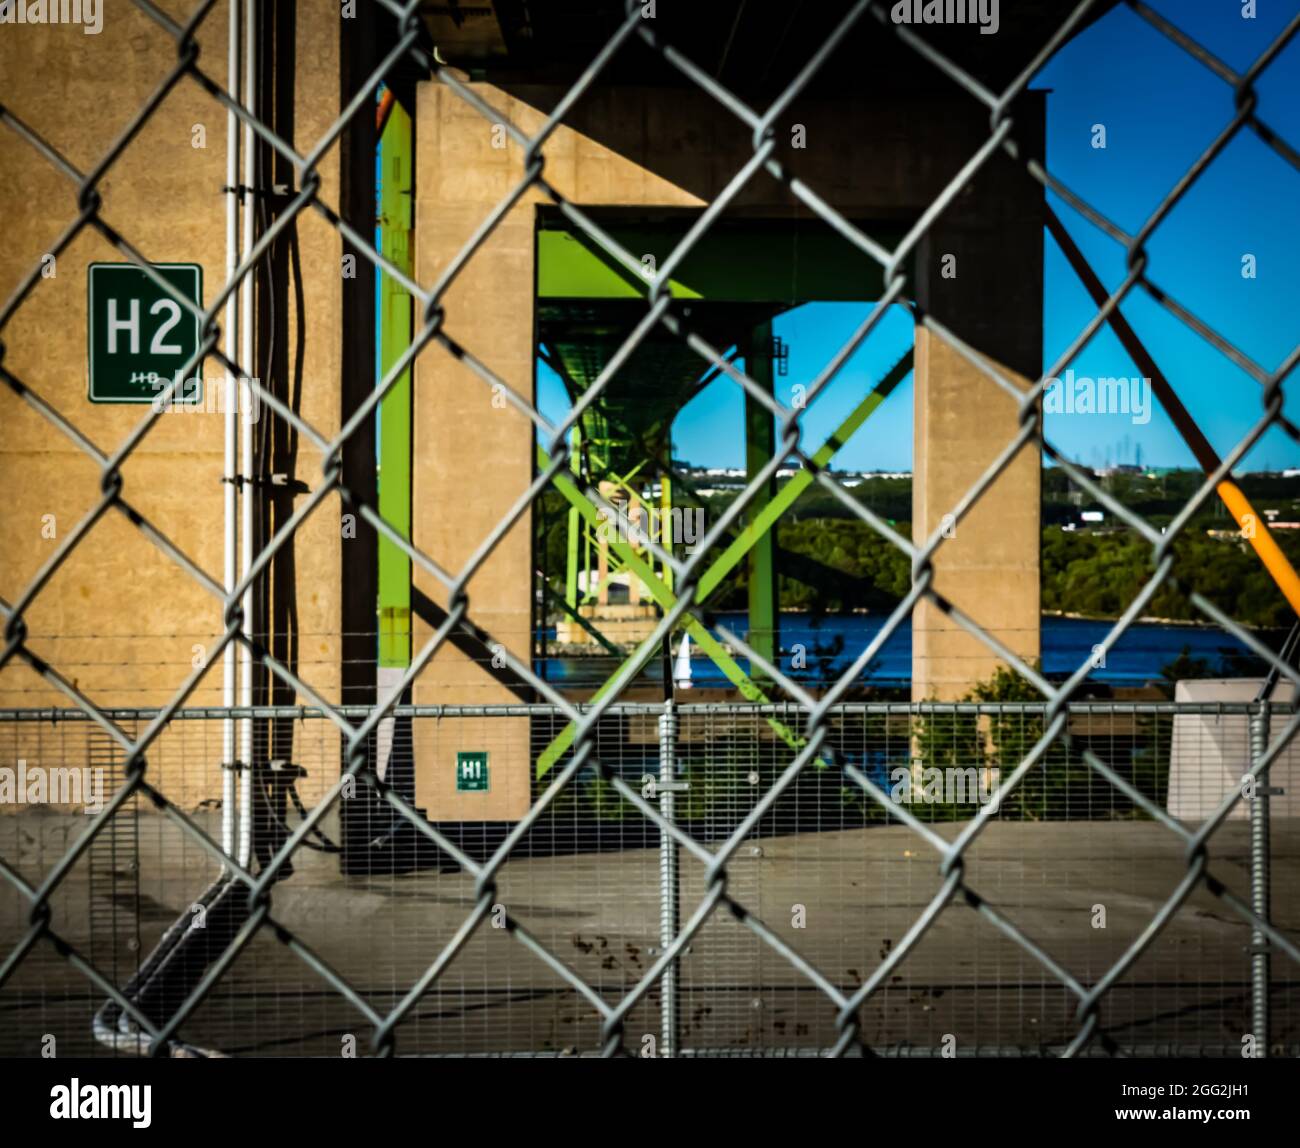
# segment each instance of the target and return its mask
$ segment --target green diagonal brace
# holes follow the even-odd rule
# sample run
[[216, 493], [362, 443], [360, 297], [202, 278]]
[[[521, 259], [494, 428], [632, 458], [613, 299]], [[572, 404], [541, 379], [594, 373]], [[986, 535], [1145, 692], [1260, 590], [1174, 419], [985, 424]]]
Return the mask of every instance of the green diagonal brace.
[[[765, 530], [770, 530], [814, 479], [808, 469], [802, 469], [788, 481], [754, 521], [746, 525], [725, 551], [714, 561], [698, 583], [699, 601], [704, 601], [748, 551]], [[840, 425], [812, 457], [818, 467], [825, 466], [912, 369], [912, 353], [910, 349]], [[683, 624], [693, 640], [713, 660], [747, 700], [762, 704], [770, 700], [699, 621], [688, 614]], [[675, 596], [627, 544], [615, 541], [608, 543], [632, 572], [639, 576], [653, 598], [667, 612], [676, 602]], [[582, 517], [595, 526], [599, 521], [598, 509], [566, 475], [556, 475], [556, 485]], [[543, 777], [572, 743], [576, 728], [571, 722], [538, 757], [537, 777]], [[777, 719], [768, 716], [767, 721], [789, 747], [798, 751], [806, 742]], [[631, 658], [593, 694], [593, 701], [601, 698]], [[538, 446], [538, 463], [543, 469], [551, 464], [548, 454]]]
[[[694, 617], [687, 615], [682, 624], [691, 637], [716, 664], [747, 700], [762, 704], [771, 700], [745, 673], [716, 638]], [[606, 544], [622, 561], [625, 567], [640, 579], [656, 602], [667, 612], [676, 604], [676, 597], [663, 583], [648, 564], [627, 543], [611, 540]], [[570, 722], [538, 758], [536, 770], [538, 778], [543, 777], [572, 744], [577, 728]], [[598, 510], [581, 490], [562, 472], [553, 479], [556, 486], [585, 519], [594, 524], [598, 521]], [[805, 740], [773, 716], [765, 719], [789, 747], [797, 751], [805, 744]], [[615, 676], [635, 658], [635, 653], [592, 696], [597, 701], [609, 691]], [[544, 449], [538, 446], [538, 459], [542, 469], [550, 465], [550, 459]], [[651, 652], [642, 655], [643, 661], [650, 656]]]
[[[548, 582], [543, 582], [543, 588], [546, 594], [570, 617], [592, 636], [594, 640], [614, 656], [619, 656], [624, 652], [611, 642], [587, 619], [581, 614], [577, 608], [569, 605], [564, 596], [557, 592]], [[576, 514], [577, 510], [575, 506], [572, 511]]]
[[[801, 468], [786, 483], [756, 517], [737, 534], [731, 543], [702, 576], [698, 584], [698, 600], [703, 602], [741, 560], [765, 532], [773, 528], [781, 517], [814, 481], [814, 475], [806, 468]], [[832, 434], [812, 458], [818, 467], [825, 467], [867, 419], [912, 370], [912, 353], [909, 349], [879, 383]]]

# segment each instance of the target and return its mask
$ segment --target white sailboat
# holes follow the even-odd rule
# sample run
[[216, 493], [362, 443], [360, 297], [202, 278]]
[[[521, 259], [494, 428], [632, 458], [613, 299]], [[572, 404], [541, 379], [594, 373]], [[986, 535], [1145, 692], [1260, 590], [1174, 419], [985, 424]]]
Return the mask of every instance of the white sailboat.
[[677, 688], [684, 690], [693, 688], [691, 666], [689, 633], [683, 633], [682, 641], [678, 649], [673, 669], [673, 679]]

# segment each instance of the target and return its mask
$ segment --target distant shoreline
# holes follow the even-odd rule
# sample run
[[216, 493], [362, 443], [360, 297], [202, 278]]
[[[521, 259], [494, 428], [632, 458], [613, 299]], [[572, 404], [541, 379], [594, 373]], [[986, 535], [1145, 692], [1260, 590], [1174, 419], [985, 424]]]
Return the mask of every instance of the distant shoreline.
[[[783, 607], [778, 613], [785, 615], [801, 615], [829, 619], [847, 615], [888, 617], [888, 611], [857, 608], [835, 611], [814, 612], [805, 607]], [[1220, 630], [1215, 623], [1194, 619], [1175, 619], [1143, 615], [1135, 620], [1135, 624], [1146, 624], [1206, 630]], [[1093, 622], [1115, 622], [1117, 617], [1094, 615], [1076, 612], [1044, 609], [1040, 611], [1040, 617]], [[743, 609], [716, 610], [716, 614], [746, 614]], [[1252, 632], [1263, 628], [1254, 626], [1248, 623], [1237, 622], [1242, 628]]]
[[[1144, 615], [1136, 619], [1135, 623], [1209, 630], [1221, 629], [1215, 623], [1194, 619], [1174, 619]], [[1040, 617], [1095, 622], [1116, 622], [1116, 617], [1088, 614], [1076, 612], [1044, 609], [1040, 611]], [[853, 608], [839, 611], [825, 611], [815, 616], [829, 619], [843, 615], [888, 616], [888, 611]], [[785, 607], [780, 610], [780, 614], [803, 615], [813, 615], [812, 611], [804, 607]], [[1243, 629], [1254, 631], [1260, 628], [1247, 623], [1237, 622]], [[715, 611], [718, 613], [745, 614], [744, 609]]]
[[[1219, 626], [1211, 622], [1193, 619], [1172, 619], [1145, 615], [1135, 619], [1135, 624], [1153, 624], [1194, 629], [1220, 630]], [[1040, 616], [1073, 620], [1104, 622], [1113, 622], [1118, 620], [1114, 617], [1098, 616], [1066, 611], [1042, 610]], [[1259, 628], [1246, 623], [1237, 622], [1244, 629], [1253, 631]]]

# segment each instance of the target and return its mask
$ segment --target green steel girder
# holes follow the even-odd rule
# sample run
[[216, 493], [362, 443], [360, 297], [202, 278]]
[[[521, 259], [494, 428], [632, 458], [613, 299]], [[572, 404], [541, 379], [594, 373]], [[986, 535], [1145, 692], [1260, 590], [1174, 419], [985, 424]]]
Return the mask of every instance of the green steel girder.
[[[883, 287], [879, 265], [818, 220], [716, 220], [676, 267], [667, 289], [674, 298], [692, 301], [679, 312], [684, 324], [719, 350], [747, 344], [752, 330], [778, 313], [811, 300], [860, 300], [878, 297]], [[645, 314], [645, 300], [655, 267], [663, 265], [698, 217], [698, 212], [677, 210], [654, 221], [601, 220], [603, 231], [641, 262], [641, 273], [625, 267], [585, 234], [553, 216], [543, 216], [537, 235], [538, 339], [575, 402], [591, 387]], [[649, 331], [582, 417], [585, 448], [604, 466], [623, 472], [649, 448], [668, 447], [673, 419], [700, 387], [710, 364], [675, 335], [660, 326]], [[871, 224], [867, 229], [884, 243], [902, 237], [897, 224]]]
[[[883, 286], [878, 266], [819, 223], [719, 221], [676, 268], [668, 285], [671, 296], [692, 302], [677, 309], [685, 326], [723, 353], [735, 347], [756, 382], [771, 388], [770, 325], [775, 314], [809, 300], [860, 300], [878, 297]], [[671, 459], [671, 425], [677, 413], [717, 373], [699, 354], [661, 326], [648, 331], [575, 426], [573, 475], [557, 476], [556, 485], [570, 502], [565, 611], [576, 614], [578, 565], [590, 570], [590, 531], [599, 523], [596, 507], [582, 489], [606, 474], [617, 482], [650, 459]], [[644, 315], [649, 276], [626, 269], [583, 234], [543, 221], [537, 240], [538, 342], [575, 404], [604, 372]], [[739, 561], [749, 556], [751, 643], [766, 658], [776, 653], [775, 522], [812, 479], [803, 471], [777, 492], [774, 483], [749, 506], [743, 528], [705, 573], [697, 592], [702, 603]], [[650, 274], [668, 257], [697, 215], [680, 213], [661, 222], [605, 225], [606, 233], [641, 260]], [[666, 612], [676, 604], [669, 569], [658, 575], [653, 564], [624, 542], [608, 544], [610, 562], [638, 577], [653, 600]], [[696, 618], [688, 616], [682, 627], [749, 701], [767, 701], [765, 693]], [[865, 399], [818, 452], [817, 463], [823, 466], [910, 369], [910, 354]], [[771, 416], [759, 403], [747, 402], [747, 460], [751, 474], [768, 462], [775, 447]], [[571, 744], [574, 730], [569, 726], [538, 759], [537, 774], [542, 777]], [[654, 651], [637, 650], [595, 694], [600, 699], [630, 667], [638, 671]], [[798, 735], [773, 718], [772, 726], [793, 750], [804, 744]], [[886, 241], [897, 237], [873, 228]], [[550, 461], [539, 447], [541, 466]]]
[[[801, 468], [751, 520], [729, 546], [712, 562], [697, 584], [697, 603], [704, 603], [709, 595], [754, 545], [756, 540], [774, 528], [778, 520], [814, 479], [808, 468]], [[825, 467], [912, 369], [912, 350], [907, 352], [811, 457], [818, 468]], [[763, 703], [769, 700], [761, 687], [755, 683], [699, 621], [688, 614], [682, 626], [696, 643], [713, 660], [747, 700]], [[676, 604], [676, 596], [633, 549], [611, 542], [611, 550], [627, 550], [619, 556], [643, 582], [654, 600], [667, 612]], [[576, 728], [570, 723], [548, 746], [538, 758], [536, 770], [539, 778], [547, 773], [572, 744]], [[566, 476], [557, 476], [556, 485], [584, 519], [594, 525], [598, 515], [596, 506], [586, 494]], [[638, 650], [597, 690], [592, 700], [601, 699], [630, 666], [639, 671], [654, 650]], [[805, 743], [800, 736], [771, 716], [766, 720], [786, 744], [797, 752]], [[548, 454], [538, 446], [539, 466], [549, 466]]]
[[[581, 441], [587, 457], [599, 468], [625, 475], [648, 455], [663, 454], [669, 447], [674, 416], [697, 394], [710, 370], [710, 363], [676, 336], [659, 326], [645, 335], [581, 417]], [[583, 397], [617, 354], [645, 314], [643, 303], [612, 300], [539, 301], [538, 338], [543, 358], [561, 378], [573, 404]], [[779, 303], [702, 303], [694, 305], [684, 322], [722, 352], [748, 336], [748, 331], [781, 309]]]
[[[379, 143], [380, 182], [379, 247], [381, 253], [408, 276], [413, 276], [412, 230], [413, 178], [413, 121], [399, 101], [394, 103]], [[411, 381], [408, 367], [379, 404], [379, 514], [405, 537], [411, 536]], [[408, 667], [411, 655], [411, 581], [409, 556], [382, 534], [378, 544], [379, 665], [390, 667]], [[410, 295], [389, 275], [379, 275], [379, 306], [380, 370], [385, 376], [411, 345], [412, 333], [412, 307]]]
[[[713, 660], [747, 700], [764, 705], [772, 700], [750, 678], [716, 638], [693, 616], [687, 615], [681, 624], [694, 641]], [[608, 546], [641, 581], [657, 604], [666, 612], [676, 604], [675, 596], [640, 555], [629, 545], [620, 541], [610, 541]], [[536, 774], [540, 780], [572, 744], [577, 729], [571, 722], [550, 744], [537, 759]], [[555, 485], [589, 522], [594, 523], [598, 516], [598, 509], [588, 496], [565, 476], [560, 474], [554, 478]], [[655, 651], [648, 648], [638, 648], [594, 694], [592, 700], [598, 700], [610, 691], [629, 665], [638, 673]], [[789, 747], [797, 752], [807, 742], [774, 716], [765, 719]], [[550, 464], [549, 456], [539, 444], [537, 449], [539, 465], [544, 469]]]
[[621, 649], [608, 640], [600, 630], [596, 627], [575, 608], [570, 606], [562, 595], [547, 581], [543, 581], [543, 588], [547, 596], [553, 601], [600, 645], [609, 653], [616, 656], [621, 656]]
[[[675, 269], [668, 288], [674, 298], [739, 303], [778, 303], [788, 307], [807, 301], [858, 301], [880, 297], [884, 287], [880, 265], [825, 224], [815, 220], [736, 220], [717, 220]], [[650, 274], [637, 274], [624, 267], [582, 232], [570, 229], [561, 219], [544, 220], [538, 233], [538, 300], [644, 300], [653, 268], [663, 265], [698, 216], [689, 212], [655, 223], [602, 223], [602, 230], [641, 262]], [[893, 223], [871, 222], [864, 227], [879, 242], [892, 247], [906, 231]]]
[[[709, 596], [753, 546], [757, 538], [775, 527], [780, 518], [815, 479], [807, 468], [801, 468], [780, 489], [763, 510], [750, 521], [727, 548], [700, 578], [697, 589], [699, 602], [706, 601]], [[818, 468], [827, 466], [834, 456], [912, 370], [913, 351], [909, 349], [879, 383], [840, 425], [812, 457]]]

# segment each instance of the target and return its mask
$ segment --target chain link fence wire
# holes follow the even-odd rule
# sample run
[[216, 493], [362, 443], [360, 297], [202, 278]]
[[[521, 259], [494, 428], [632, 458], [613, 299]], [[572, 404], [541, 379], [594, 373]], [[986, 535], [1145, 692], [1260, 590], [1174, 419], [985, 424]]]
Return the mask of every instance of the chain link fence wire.
[[[1167, 805], [1172, 745], [1196, 800], [1210, 806], [1224, 790], [1208, 767], [1227, 731], [1229, 755], [1246, 752], [1247, 705], [1087, 702], [1069, 707], [1072, 746], [1031, 773], [967, 854], [973, 882], [1084, 981], [1103, 975], [1185, 869], [1180, 844], [1082, 761], [1085, 748], [1100, 754], [1153, 803]], [[729, 863], [728, 892], [848, 992], [886, 957], [942, 883], [910, 828], [832, 770], [809, 769], [750, 828]], [[601, 995], [627, 994], [657, 955], [664, 893], [659, 834], [594, 768], [581, 772], [513, 848], [498, 897]], [[370, 867], [339, 875], [340, 820], [331, 815], [292, 857], [293, 879], [276, 885], [277, 919], [369, 1000], [393, 1007], [474, 905], [473, 879], [453, 864], [423, 855], [417, 835], [401, 817], [391, 821], [393, 872]], [[1059, 1054], [1075, 1033], [1075, 998], [1028, 953], [956, 904], [862, 1010], [865, 1040], [878, 1055], [937, 1055], [950, 1035], [960, 1055]], [[125, 984], [223, 866], [168, 819], [123, 807], [51, 899], [55, 929], [117, 984]], [[1126, 1055], [1236, 1055], [1250, 1016], [1245, 930], [1225, 918], [1211, 894], [1199, 889], [1104, 1000], [1107, 1034]], [[489, 928], [472, 938], [400, 1027], [404, 1053], [573, 1055], [599, 1048], [600, 1022], [575, 990]], [[806, 1054], [835, 1042], [834, 1014], [786, 957], [726, 914], [714, 914], [698, 931], [675, 969], [679, 1055]], [[983, 716], [995, 749], [979, 758], [962, 749], [961, 790], [909, 807], [928, 828], [952, 840], [996, 787], [989, 763], [1016, 758], [1041, 732], [1045, 704], [919, 707], [904, 703], [846, 703], [827, 717], [842, 756], [890, 791], [911, 764], [918, 737], [958, 747]], [[349, 1004], [264, 931], [209, 993], [184, 1030], [189, 1045], [230, 1055], [335, 1055], [359, 1030]], [[735, 703], [675, 705], [678, 792], [672, 823], [709, 849], [728, 841], [789, 763], [786, 745], [751, 706]], [[10, 1019], [0, 1051], [30, 1053], [40, 1033], [57, 1033], [61, 1054], [103, 1054], [89, 1022], [104, 1000], [52, 947], [38, 946], [14, 974], [0, 1008]], [[203, 831], [215, 834], [220, 813], [209, 794], [221, 743], [221, 707], [188, 707], [157, 742], [150, 759], [172, 797]], [[338, 735], [319, 711], [259, 707], [257, 758], [269, 759], [273, 722], [293, 722], [297, 795], [262, 805], [257, 836], [293, 831], [339, 765]], [[103, 799], [116, 788], [122, 759], [83, 715], [65, 709], [0, 711], [0, 750], [8, 760], [106, 762]], [[416, 726], [429, 741], [481, 738], [491, 724], [531, 714], [530, 756], [539, 755], [566, 720], [553, 706], [400, 707], [387, 775], [401, 791]], [[622, 703], [607, 710], [593, 732], [602, 762], [644, 796], [661, 774], [658, 703]], [[45, 871], [61, 856], [87, 817], [37, 807], [0, 821], [0, 852], [24, 871]], [[1300, 1052], [1300, 986], [1284, 971], [1271, 982], [1274, 1051]], [[1276, 819], [1271, 871], [1279, 903], [1291, 904], [1300, 881], [1300, 843], [1291, 818]], [[1235, 818], [1215, 835], [1230, 890], [1246, 897], [1250, 825]], [[504, 827], [440, 824], [474, 858], [497, 850]], [[648, 1033], [659, 1039], [664, 1001], [656, 985], [627, 1022], [639, 1046]], [[702, 869], [685, 867], [672, 893], [686, 907], [706, 896]], [[28, 901], [9, 887], [0, 896], [5, 929], [23, 921]], [[171, 1011], [185, 1002], [182, 983], [162, 988], [154, 1006]], [[142, 728], [150, 711], [111, 710], [123, 728]], [[803, 720], [796, 705], [770, 707], [791, 724]], [[1098, 902], [1109, 914], [1105, 930], [1089, 927]], [[284, 768], [263, 773], [271, 799]]]
[[[1273, 368], [1254, 360], [1152, 278], [1147, 246], [1166, 218], [1239, 133], [1252, 132], [1294, 168], [1300, 156], [1259, 114], [1258, 82], [1300, 28], [1298, 15], [1246, 71], [1237, 73], [1144, 3], [1128, 7], [1224, 81], [1222, 128], [1136, 232], [1128, 233], [1017, 147], [1011, 130], [1029, 82], [1095, 6], [1080, 2], [1004, 90], [992, 90], [874, 2], [854, 3], [791, 83], [768, 106], [755, 109], [673, 46], [637, 3], [533, 135], [508, 120], [429, 49], [415, 2], [359, 4], [358, 19], [393, 22], [395, 45], [312, 147], [301, 153], [231, 97], [200, 62], [195, 35], [217, 6], [204, 0], [181, 22], [147, 0], [133, 4], [175, 41], [175, 64], [93, 166], [79, 170], [2, 95], [0, 121], [66, 177], [74, 206], [51, 254], [61, 255], [82, 232], [97, 232], [202, 326], [201, 344], [159, 403], [209, 360], [252, 386], [260, 403], [321, 453], [323, 473], [231, 593], [139, 509], [122, 470], [158, 423], [155, 408], [121, 441], [105, 450], [0, 359], [0, 379], [98, 467], [96, 501], [12, 601], [0, 601], [5, 633], [0, 668], [22, 661], [85, 720], [85, 760], [111, 759], [116, 784], [81, 832], [31, 853], [7, 830], [0, 875], [25, 912], [0, 964], [0, 983], [25, 1001], [33, 970], [61, 967], [60, 987], [104, 1003], [95, 1022], [124, 1051], [161, 1055], [204, 1049], [204, 1033], [257, 1032], [278, 1009], [307, 1032], [354, 1033], [377, 1056], [426, 1049], [425, 1029], [472, 1048], [470, 993], [505, 1020], [499, 1047], [642, 1055], [666, 976], [681, 970], [681, 1037], [694, 1048], [793, 1048], [837, 1056], [911, 1043], [933, 1050], [976, 1009], [992, 1044], [1020, 1043], [1032, 1024], [1044, 1026], [1046, 1048], [1066, 1056], [1140, 1046], [1131, 976], [1191, 904], [1241, 922], [1286, 962], [1300, 961], [1296, 937], [1258, 914], [1218, 843], [1230, 839], [1243, 791], [1233, 784], [1197, 822], [1178, 820], [1116, 742], [1075, 728], [1070, 702], [1091, 664], [1054, 683], [934, 590], [934, 560], [946, 533], [914, 543], [858, 502], [800, 444], [800, 418], [890, 306], [904, 303], [907, 263], [936, 221], [994, 156], [1006, 155], [1126, 252], [1127, 274], [1050, 370], [1024, 391], [928, 311], [914, 318], [1019, 405], [1019, 432], [949, 512], [958, 526], [1020, 452], [1037, 449], [1151, 547], [1151, 574], [1100, 646], [1109, 651], [1174, 574], [1172, 548], [1192, 515], [1270, 427], [1300, 439], [1281, 409], [1300, 345]], [[778, 420], [779, 448], [688, 556], [647, 543], [679, 595], [596, 703], [575, 703], [504, 647], [507, 666], [576, 737], [523, 819], [496, 841], [433, 823], [375, 766], [374, 741], [404, 692], [455, 633], [474, 623], [469, 582], [507, 533], [570, 466], [569, 432], [651, 330], [667, 330]], [[682, 770], [697, 781], [671, 819], [640, 781], [637, 745], [656, 758], [656, 733], [611, 725], [631, 680], [692, 611], [706, 554], [791, 460], [911, 562], [911, 587], [879, 633], [828, 689], [815, 693], [724, 629], [719, 634], [779, 691], [798, 734], [798, 748], [751, 734], [727, 756], [726, 715], [685, 713], [677, 731]], [[1141, 291], [1260, 384], [1261, 415], [1163, 532], [1122, 504], [1046, 439], [1040, 400], [1045, 387], [1097, 334], [1122, 302]], [[669, 293], [671, 275], [751, 180], [770, 177], [881, 270], [885, 287], [868, 320], [795, 408], [785, 406], [694, 330]], [[853, 28], [873, 25], [988, 111], [988, 135], [896, 245], [886, 246], [832, 208], [776, 151], [777, 124]], [[435, 343], [456, 355], [537, 427], [550, 460], [460, 570], [444, 569], [345, 483], [342, 452], [411, 364]], [[570, 109], [637, 39], [752, 132], [752, 154], [653, 274], [547, 179], [547, 144]], [[533, 191], [554, 204], [569, 225], [645, 285], [645, 313], [619, 354], [562, 421], [550, 422], [448, 331], [442, 299], [507, 213]], [[324, 199], [320, 167], [355, 117], [372, 115], [378, 86], [410, 60], [523, 149], [524, 173], [432, 284], [415, 283]], [[331, 436], [314, 426], [221, 349], [220, 312], [286, 227], [312, 211], [416, 301], [417, 324], [410, 348]], [[307, 677], [241, 629], [243, 592], [334, 495], [446, 590], [450, 609], [384, 703], [358, 710], [329, 703]], [[120, 156], [178, 85], [194, 82], [237, 118], [294, 173], [284, 207], [204, 310], [181, 296], [104, 215], [101, 188]], [[223, 605], [224, 629], [205, 663], [186, 674], [166, 705], [147, 713], [105, 710], [29, 634], [29, 610], [99, 520], [117, 514]], [[980, 739], [961, 713], [844, 716], [845, 692], [923, 600], [988, 648], [1044, 700], [1015, 719], [992, 799], [972, 818], [949, 822], [895, 802], [867, 747]], [[285, 813], [271, 849], [246, 868], [221, 853], [210, 818], [172, 793], [164, 748], [222, 652], [234, 642], [318, 715], [302, 751], [320, 753], [315, 804]], [[993, 844], [1003, 829], [1028, 830], [1061, 798], [1043, 779], [1065, 776], [1070, 801], [1140, 818], [1148, 847], [1178, 859], [1152, 914], [1086, 955], [1054, 949]], [[457, 869], [436, 942], [415, 945], [394, 925], [389, 964], [365, 979], [312, 927], [310, 846], [328, 849], [330, 819], [354, 790], [369, 791], [396, 827]], [[75, 903], [87, 864], [100, 880], [126, 881], [115, 861], [121, 823], [147, 802], [159, 813], [150, 830], [216, 878], [201, 909], [226, 923], [179, 1000], [134, 984], [129, 954], [150, 951], [143, 937], [124, 953], [88, 945]], [[593, 804], [618, 816], [630, 844], [671, 843], [680, 868], [680, 911], [667, 941], [615, 952], [613, 938], [517, 908], [548, 885], [522, 843]], [[787, 848], [769, 835], [783, 818], [829, 830], [821, 857], [891, 910], [889, 931], [877, 939], [857, 902], [852, 928], [808, 934], [786, 928], [802, 878], [770, 889], [762, 863]], [[593, 853], [548, 905], [556, 916], [619, 898], [644, 897], [649, 921], [659, 864], [650, 849], [618, 853], [635, 872], [615, 877], [609, 853]], [[974, 999], [942, 939], [962, 909], [974, 913], [972, 984], [993, 966], [1000, 987]], [[1193, 604], [1295, 686], [1300, 673], [1189, 585]], [[1261, 783], [1294, 734], [1300, 715], [1280, 708], [1247, 772]], [[560, 1027], [544, 1035], [521, 1000], [561, 993], [571, 1009]], [[891, 821], [867, 852], [831, 843], [850, 812], [863, 823]], [[148, 851], [140, 841], [138, 879], [121, 904], [177, 904], [181, 888], [147, 892]], [[0, 310], [0, 336], [41, 280], [36, 265]], [[316, 994], [285, 998], [273, 992], [291, 967], [309, 970]], [[1077, 857], [1055, 851], [1047, 868], [1065, 879], [1086, 868], [1092, 843]], [[873, 849], [891, 851], [884, 886], [870, 868]], [[70, 726], [51, 724], [41, 737], [64, 737]], [[515, 943], [507, 958], [496, 930]], [[302, 882], [279, 884], [301, 866]], [[616, 513], [595, 489], [591, 502]]]

